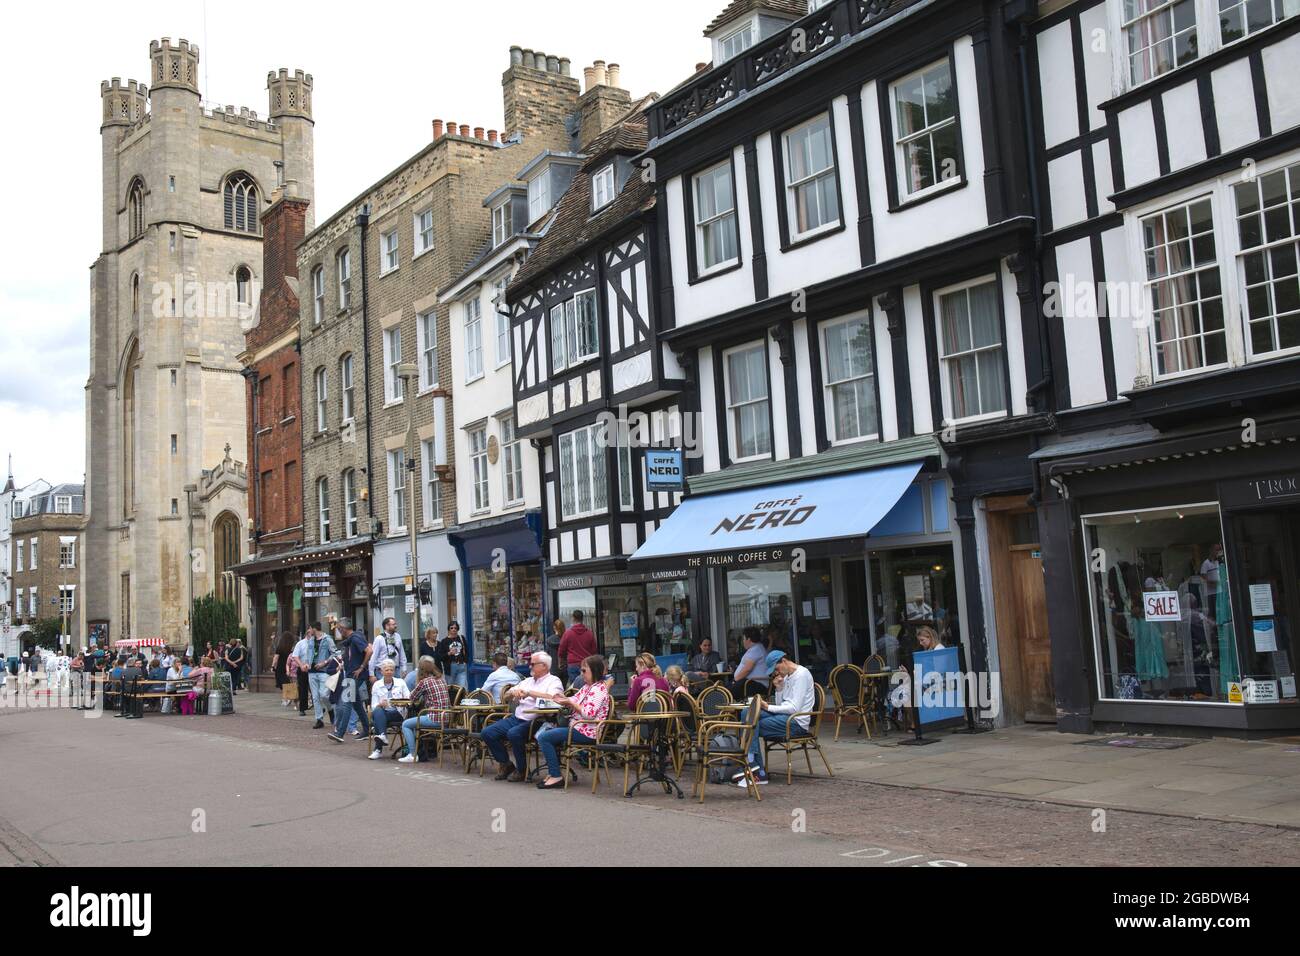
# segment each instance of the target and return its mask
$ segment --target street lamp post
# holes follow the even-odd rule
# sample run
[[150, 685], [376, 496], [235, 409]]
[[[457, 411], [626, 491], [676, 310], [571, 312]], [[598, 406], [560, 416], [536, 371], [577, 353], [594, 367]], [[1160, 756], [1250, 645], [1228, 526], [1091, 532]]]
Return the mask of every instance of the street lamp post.
[[413, 363], [400, 363], [396, 372], [403, 381], [403, 397], [407, 407], [408, 426], [405, 438], [405, 465], [407, 473], [407, 490], [408, 498], [407, 519], [409, 534], [410, 564], [410, 592], [413, 596], [411, 615], [412, 626], [410, 640], [411, 645], [408, 660], [418, 665], [420, 621], [420, 603], [416, 507], [415, 430], [415, 402], [418, 383], [419, 367]]
[[186, 621], [186, 626], [188, 637], [188, 645], [192, 651], [197, 652], [194, 639], [192, 618], [194, 602], [194, 571], [193, 512], [192, 497], [198, 490], [198, 486], [194, 484], [186, 484], [183, 489], [186, 495], [188, 542], [187, 562], [189, 569], [187, 578], [188, 584], [188, 601]]

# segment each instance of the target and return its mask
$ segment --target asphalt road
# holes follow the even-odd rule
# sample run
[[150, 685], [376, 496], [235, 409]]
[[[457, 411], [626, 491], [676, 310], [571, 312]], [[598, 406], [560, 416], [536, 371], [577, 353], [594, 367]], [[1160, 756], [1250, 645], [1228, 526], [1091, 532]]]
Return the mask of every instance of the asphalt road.
[[458, 767], [365, 760], [363, 743], [332, 744], [306, 722], [239, 714], [221, 717], [86, 718], [72, 711], [0, 712], [0, 865], [339, 865], [344, 859], [355, 865], [542, 865], [555, 862], [667, 865], [925, 866], [1032, 865], [1226, 865], [1249, 859], [1256, 865], [1300, 864], [1300, 833], [1290, 829], [1109, 811], [1102, 832], [1087, 808], [816, 778], [798, 778], [791, 787], [775, 774], [761, 804], [734, 788], [710, 785], [704, 804], [647, 789], [627, 800], [614, 787], [592, 796], [587, 775], [566, 794], [462, 774]]

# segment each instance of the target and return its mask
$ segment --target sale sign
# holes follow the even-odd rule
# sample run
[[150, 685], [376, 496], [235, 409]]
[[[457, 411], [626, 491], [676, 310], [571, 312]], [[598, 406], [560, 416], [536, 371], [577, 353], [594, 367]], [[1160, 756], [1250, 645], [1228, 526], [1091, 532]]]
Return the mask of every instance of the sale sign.
[[1144, 618], [1149, 622], [1156, 621], [1181, 621], [1181, 615], [1178, 591], [1154, 591], [1143, 593]]

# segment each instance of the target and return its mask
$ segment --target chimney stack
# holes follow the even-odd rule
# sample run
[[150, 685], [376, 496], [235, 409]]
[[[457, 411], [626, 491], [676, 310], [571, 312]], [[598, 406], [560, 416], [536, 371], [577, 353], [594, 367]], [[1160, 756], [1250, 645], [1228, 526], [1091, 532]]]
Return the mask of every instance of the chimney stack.
[[587, 81], [586, 90], [579, 101], [580, 126], [579, 133], [579, 147], [584, 150], [598, 136], [607, 129], [632, 106], [630, 94], [619, 86], [620, 68], [618, 64], [607, 64], [602, 60], [596, 60], [592, 66], [584, 69], [584, 76]]

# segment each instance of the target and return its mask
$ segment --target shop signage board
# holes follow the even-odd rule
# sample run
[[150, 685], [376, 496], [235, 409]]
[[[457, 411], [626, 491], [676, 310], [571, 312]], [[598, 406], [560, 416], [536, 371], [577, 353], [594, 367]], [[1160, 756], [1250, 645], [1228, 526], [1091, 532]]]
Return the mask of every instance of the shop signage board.
[[1144, 618], [1149, 622], [1176, 622], [1182, 619], [1179, 596], [1178, 591], [1151, 591], [1143, 593]]
[[1246, 703], [1275, 703], [1279, 702], [1278, 682], [1274, 680], [1259, 680], [1247, 679], [1242, 682], [1243, 697]]
[[913, 654], [913, 675], [919, 679], [913, 686], [913, 691], [920, 695], [915, 701], [918, 719], [922, 726], [952, 719], [964, 719], [965, 713], [962, 696], [963, 690], [959, 656], [957, 647], [946, 647], [929, 651], [918, 651]]
[[1230, 507], [1234, 506], [1243, 507], [1258, 506], [1276, 503], [1293, 503], [1300, 500], [1300, 473], [1287, 474], [1283, 473], [1248, 480], [1225, 483], [1220, 486], [1220, 497], [1223, 504]]
[[648, 449], [645, 453], [646, 477], [646, 491], [683, 491], [685, 474], [684, 459], [682, 449]]
[[1242, 684], [1235, 682], [1231, 682], [1228, 686], [1228, 702], [1235, 704], [1243, 703], [1243, 697]]
[[1252, 622], [1252, 629], [1255, 652], [1272, 653], [1278, 650], [1275, 627], [1273, 619], [1257, 620]]
[[1249, 589], [1252, 617], [1273, 617], [1274, 611], [1272, 588], [1269, 583], [1250, 584]]

